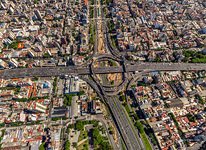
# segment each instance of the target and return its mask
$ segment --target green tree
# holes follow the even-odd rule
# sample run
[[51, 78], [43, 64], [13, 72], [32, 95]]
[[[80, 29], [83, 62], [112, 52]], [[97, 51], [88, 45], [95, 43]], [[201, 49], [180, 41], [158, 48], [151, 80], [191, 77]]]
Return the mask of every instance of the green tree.
[[80, 96], [85, 94], [85, 92], [83, 91], [81, 91], [77, 94]]
[[72, 101], [72, 97], [77, 95], [75, 94], [65, 94], [64, 100], [63, 104], [64, 102], [64, 106], [71, 106]]
[[65, 146], [64, 150], [69, 150], [70, 148], [70, 144], [69, 140], [66, 140], [65, 145]]
[[76, 130], [78, 130], [79, 131], [84, 129], [84, 125], [82, 121], [77, 121], [75, 125]]
[[8, 47], [9, 48], [17, 49], [18, 47], [18, 41], [15, 41], [11, 43]]
[[53, 83], [53, 89], [52, 90], [54, 94], [56, 92], [57, 82], [57, 77], [55, 77]]
[[42, 143], [39, 147], [39, 150], [45, 150], [45, 146], [44, 148], [45, 144], [46, 143]]
[[186, 115], [189, 121], [191, 122], [195, 122], [196, 120], [195, 116], [189, 113]]
[[43, 54], [43, 58], [50, 58], [51, 57], [49, 53], [48, 52]]
[[140, 133], [144, 133], [144, 128], [142, 124], [138, 121], [136, 121], [135, 125], [139, 131]]
[[34, 4], [37, 4], [39, 0], [34, 0]]
[[109, 134], [113, 134], [114, 133], [112, 127], [109, 127], [108, 130], [109, 130]]
[[199, 95], [194, 96], [197, 98], [200, 104], [204, 105], [205, 104], [205, 100]]

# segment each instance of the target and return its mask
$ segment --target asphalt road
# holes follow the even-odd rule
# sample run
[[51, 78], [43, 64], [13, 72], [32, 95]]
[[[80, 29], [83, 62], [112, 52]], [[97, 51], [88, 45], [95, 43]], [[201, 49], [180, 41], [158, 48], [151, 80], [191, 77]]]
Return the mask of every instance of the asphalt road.
[[[86, 67], [74, 67], [76, 66], [70, 67], [62, 67], [59, 66], [55, 67], [46, 67], [28, 68], [24, 68], [10, 69], [0, 70], [0, 78], [4, 78], [6, 79], [11, 78], [32, 77], [41, 77], [51, 76], [72, 75], [72, 74], [79, 75], [89, 75], [90, 73], [90, 68]], [[128, 64], [126, 66], [126, 72], [145, 71], [152, 71], [156, 70], [163, 71], [181, 71], [186, 70], [184, 71], [195, 70], [206, 70], [206, 64], [202, 64], [184, 63], [137, 63], [132, 65]], [[94, 68], [93, 72], [94, 71], [97, 74], [119, 73], [125, 72], [124, 71], [122, 67], [123, 66], [114, 66], [112, 67], [106, 67]]]
[[130, 120], [128, 120], [128, 118], [125, 113], [124, 109], [123, 109], [121, 104], [117, 96], [112, 96], [114, 97], [108, 97], [107, 102], [117, 123], [122, 136], [126, 146], [127, 146], [127, 149], [132, 150], [143, 150], [144, 148], [140, 141], [140, 138], [136, 132], [136, 130], [133, 130], [132, 125], [131, 123], [130, 125]]
[[[127, 115], [124, 110], [119, 100], [118, 96], [114, 96], [110, 97], [111, 96], [105, 96], [105, 101], [108, 105], [111, 110], [112, 114], [115, 119], [117, 126], [118, 127], [123, 140], [124, 140], [126, 146], [128, 150], [139, 150], [144, 149], [144, 146], [142, 145], [140, 145], [140, 138], [136, 132], [136, 130], [133, 130], [133, 123], [130, 122], [132, 121], [128, 119]], [[110, 84], [110, 83], [106, 78], [105, 74], [104, 74], [100, 76], [102, 76], [103, 85], [104, 84]], [[102, 89], [103, 91], [103, 88]]]
[[206, 70], [206, 64], [200, 63], [196, 64], [198, 63], [137, 63], [133, 65], [126, 65], [127, 72], [138, 71], [155, 70], [165, 71], [169, 71], [182, 70], [180, 71], [189, 70]]

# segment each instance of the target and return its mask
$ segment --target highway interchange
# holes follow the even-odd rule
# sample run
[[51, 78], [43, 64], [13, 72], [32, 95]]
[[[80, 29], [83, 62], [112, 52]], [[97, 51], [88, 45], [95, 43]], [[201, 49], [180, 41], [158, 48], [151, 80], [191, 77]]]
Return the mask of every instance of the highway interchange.
[[[145, 149], [140, 138], [131, 121], [128, 117], [117, 96], [108, 96], [108, 93], [104, 89], [104, 88], [100, 83], [95, 77], [95, 74], [121, 73], [134, 73], [153, 71], [171, 71], [206, 70], [206, 64], [177, 63], [158, 63], [136, 62], [135, 63], [129, 62], [123, 62], [124, 65], [119, 66], [101, 67], [93, 68], [91, 62], [87, 67], [83, 66], [70, 66], [64, 67], [58, 66], [54, 67], [50, 67], [22, 68], [10, 69], [0, 70], [0, 78], [5, 79], [15, 78], [32, 77], [40, 77], [57, 76], [74, 75], [78, 75], [90, 85], [98, 94], [103, 101], [107, 105], [110, 110], [114, 120], [126, 147], [129, 150], [141, 150]], [[116, 50], [112, 48], [109, 41], [109, 37], [107, 33], [107, 28], [104, 19], [105, 19], [104, 14], [102, 10], [102, 5], [100, 5], [102, 13], [100, 12], [101, 16], [98, 17], [96, 7], [95, 8], [95, 15], [94, 15], [96, 19], [102, 21], [102, 28], [104, 35], [104, 41], [105, 49], [110, 53], [111, 57], [116, 57], [118, 61], [120, 57]], [[109, 60], [110, 58], [106, 56], [102, 56], [99, 54], [95, 54], [93, 60], [100, 58], [102, 59]], [[94, 51], [96, 53], [97, 51], [97, 44], [98, 40], [96, 36], [96, 39]], [[96, 34], [99, 34], [97, 29], [98, 24], [96, 20], [95, 26], [96, 30]]]

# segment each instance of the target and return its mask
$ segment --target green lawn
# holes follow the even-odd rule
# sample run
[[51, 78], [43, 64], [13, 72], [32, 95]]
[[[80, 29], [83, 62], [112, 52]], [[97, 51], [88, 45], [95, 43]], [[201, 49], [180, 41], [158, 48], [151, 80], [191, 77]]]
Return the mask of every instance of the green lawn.
[[144, 145], [146, 150], [152, 150], [152, 148], [147, 138], [145, 133], [140, 133], [142, 141], [143, 141]]

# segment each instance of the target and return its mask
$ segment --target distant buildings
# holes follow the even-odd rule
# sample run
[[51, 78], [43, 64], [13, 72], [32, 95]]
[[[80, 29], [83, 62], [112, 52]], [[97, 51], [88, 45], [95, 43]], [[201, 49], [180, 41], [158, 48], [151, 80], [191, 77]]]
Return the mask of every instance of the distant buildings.
[[152, 0], [138, 1], [138, 2], [134, 0], [127, 3], [127, 2], [120, 0], [113, 0], [109, 8], [109, 14], [111, 17], [112, 21], [109, 26], [111, 28], [110, 31], [114, 35], [115, 32], [114, 40], [118, 39], [116, 43], [117, 48], [121, 51], [128, 52], [132, 54], [134, 60], [160, 61], [182, 61], [182, 53], [180, 58], [174, 58], [172, 55], [178, 53], [173, 50], [195, 50], [199, 51], [201, 47], [205, 46], [204, 36], [206, 32], [204, 19], [204, 11], [199, 10], [205, 10], [205, 3], [202, 1], [194, 0], [181, 2], [175, 1], [164, 1]]
[[[9, 64], [6, 68], [10, 67], [12, 68], [19, 67], [23, 67], [18, 63], [21, 61], [28, 65], [22, 66], [27, 67], [32, 64], [32, 65], [38, 63], [34, 60], [25, 60], [24, 57], [30, 57], [34, 58], [37, 57], [41, 57], [47, 59], [51, 61], [50, 57], [65, 56], [71, 54], [75, 56], [74, 63], [77, 64], [81, 64], [85, 62], [85, 57], [89, 56], [91, 52], [88, 33], [90, 24], [89, 13], [88, 9], [89, 9], [88, 3], [83, 1], [75, 2], [75, 5], [70, 5], [72, 4], [65, 1], [57, 2], [52, 3], [43, 1], [39, 1], [35, 4], [34, 1], [28, 1], [24, 3], [21, 2], [15, 3], [12, 1], [0, 1], [0, 17], [2, 18], [0, 24], [0, 59], [4, 58], [5, 64]], [[43, 66], [52, 64], [44, 64], [41, 59], [39, 63], [43, 63]], [[58, 65], [58, 60], [54, 64], [55, 66]], [[84, 54], [84, 57], [81, 55]]]
[[[153, 130], [158, 142], [161, 149], [168, 149], [173, 148], [182, 149], [186, 149], [186, 147], [191, 147], [198, 143], [204, 142], [206, 138], [204, 128], [205, 130], [205, 120], [206, 122], [205, 107], [206, 97], [204, 93], [205, 89], [205, 84], [206, 80], [205, 75], [205, 71], [193, 72], [184, 72], [175, 71], [171, 72], [152, 72], [144, 76], [137, 82], [137, 86], [132, 87], [132, 92], [136, 102], [141, 110], [144, 119], [146, 119]], [[158, 82], [154, 77], [158, 77]], [[184, 142], [186, 139], [187, 143]]]
[[[39, 148], [42, 141], [47, 143], [46, 147], [49, 149], [54, 149], [58, 150], [62, 145], [60, 138], [60, 134], [62, 129], [61, 123], [64, 121], [68, 122], [72, 122], [76, 119], [85, 119], [91, 115], [100, 114], [102, 113], [102, 104], [98, 99], [96, 94], [87, 84], [87, 83], [76, 76], [71, 76], [66, 79], [61, 79], [59, 78], [55, 79], [51, 77], [31, 78], [20, 78], [4, 80], [5, 79], [0, 79], [0, 127], [5, 127], [5, 131], [1, 141], [1, 149], [5, 150], [10, 149], [31, 149], [35, 150]], [[68, 91], [69, 98], [63, 95], [65, 91], [66, 88]], [[57, 89], [53, 90], [55, 83]], [[7, 127], [13, 127], [8, 129]]]

